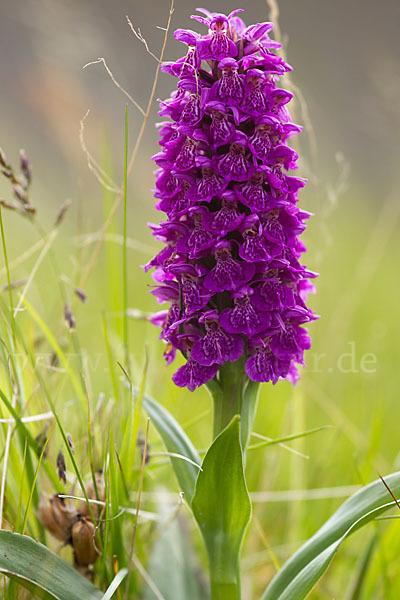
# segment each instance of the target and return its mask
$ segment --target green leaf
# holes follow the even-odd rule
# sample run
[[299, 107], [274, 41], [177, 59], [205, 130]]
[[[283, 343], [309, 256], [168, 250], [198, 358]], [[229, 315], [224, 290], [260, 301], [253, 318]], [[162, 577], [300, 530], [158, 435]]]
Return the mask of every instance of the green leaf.
[[251, 503], [246, 486], [243, 468], [242, 450], [240, 440], [240, 417], [236, 414], [231, 422], [216, 438], [205, 456], [202, 466], [203, 470], [199, 473], [192, 503], [192, 509], [204, 539], [209, 557], [211, 582], [212, 590], [223, 587], [226, 592], [219, 594], [213, 591], [212, 598], [237, 598], [237, 590], [239, 586], [238, 573], [240, 550], [244, 534], [251, 517]]
[[168, 452], [175, 453], [190, 459], [194, 464], [180, 458], [171, 457], [171, 462], [180, 487], [184, 493], [186, 499], [190, 504], [192, 500], [199, 468], [195, 465], [201, 465], [201, 460], [197, 451], [194, 447], [189, 438], [177, 422], [169, 412], [151, 397], [144, 395], [142, 399], [142, 404], [144, 409], [150, 418], [152, 423], [158, 432]]
[[26, 536], [0, 529], [0, 572], [15, 580], [33, 593], [46, 600], [100, 600], [103, 596], [102, 592], [72, 567], [58, 556], [43, 545]]
[[353, 578], [349, 588], [345, 596], [346, 600], [360, 600], [362, 597], [366, 578], [378, 540], [377, 532], [375, 531], [359, 560], [354, 570]]
[[[273, 579], [260, 600], [302, 600], [308, 596], [328, 567], [341, 543], [351, 534], [389, 508], [395, 505], [395, 501], [387, 502], [390, 496], [381, 480], [377, 480], [357, 492], [344, 502], [328, 521], [291, 557]], [[400, 495], [400, 471], [385, 477], [385, 481], [395, 496]]]
[[285, 442], [292, 441], [297, 439], [306, 437], [313, 434], [326, 429], [330, 429], [332, 427], [330, 425], [326, 425], [315, 428], [295, 434], [291, 434], [280, 438], [271, 439], [261, 435], [253, 433], [252, 435], [257, 438], [264, 441], [252, 445], [248, 447], [248, 450], [253, 450], [265, 447], [267, 446], [281, 444]]
[[127, 568], [123, 568], [116, 574], [110, 585], [104, 595], [103, 594], [102, 600], [110, 600], [128, 573], [128, 569]]

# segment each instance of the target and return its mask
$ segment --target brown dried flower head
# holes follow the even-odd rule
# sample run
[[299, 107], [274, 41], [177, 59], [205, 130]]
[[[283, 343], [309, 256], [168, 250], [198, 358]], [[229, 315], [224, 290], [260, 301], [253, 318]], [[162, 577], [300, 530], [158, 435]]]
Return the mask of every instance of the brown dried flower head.
[[75, 563], [79, 566], [88, 566], [95, 563], [99, 555], [96, 546], [95, 540], [96, 532], [94, 524], [89, 520], [78, 513], [77, 520], [72, 528], [72, 541], [74, 552]]
[[65, 543], [70, 543], [71, 539], [71, 534], [73, 525], [76, 521], [77, 516], [76, 509], [65, 499], [56, 494], [39, 504], [38, 517], [46, 529], [57, 539]]

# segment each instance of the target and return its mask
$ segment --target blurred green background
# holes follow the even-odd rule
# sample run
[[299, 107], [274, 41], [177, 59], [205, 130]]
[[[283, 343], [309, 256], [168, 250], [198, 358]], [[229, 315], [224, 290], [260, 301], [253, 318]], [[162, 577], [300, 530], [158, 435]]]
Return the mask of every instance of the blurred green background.
[[[301, 196], [301, 205], [315, 214], [304, 237], [308, 250], [306, 264], [321, 274], [311, 305], [322, 318], [310, 327], [313, 343], [300, 384], [294, 389], [287, 383], [263, 387], [254, 431], [273, 438], [326, 424], [333, 427], [287, 445], [298, 454], [276, 447], [253, 451], [248, 460], [248, 484], [254, 495], [254, 519], [244, 549], [244, 598], [257, 598], [275, 570], [266, 541], [281, 563], [327, 519], [354, 487], [400, 467], [400, 407], [398, 390], [400, 322], [398, 317], [400, 240], [399, 236], [400, 82], [398, 30], [400, 6], [395, 0], [322, 2], [281, 0], [279, 22], [289, 63], [295, 68], [290, 80], [301, 90], [307, 108], [296, 102], [295, 121], [313, 125], [299, 137], [300, 174], [310, 179]], [[73, 201], [54, 244], [59, 272], [58, 276], [47, 254], [39, 265], [27, 297], [60, 341], [69, 344], [57, 279], [62, 278], [72, 302], [74, 286], [79, 286], [115, 195], [102, 189], [90, 171], [79, 141], [80, 120], [90, 108], [84, 129], [87, 146], [118, 184], [123, 176], [124, 96], [114, 85], [100, 63], [81, 70], [85, 64], [103, 56], [118, 82], [145, 108], [151, 90], [156, 63], [127, 25], [126, 16], [139, 28], [155, 55], [159, 53], [169, 10], [169, 1], [134, 2], [24, 0], [0, 4], [0, 145], [16, 165], [18, 149], [24, 146], [35, 169], [32, 196], [42, 226], [49, 231], [61, 204], [68, 198]], [[84, 288], [87, 304], [74, 304], [76, 334], [87, 358], [88, 387], [92, 399], [104, 393], [116, 424], [124, 415], [115, 410], [102, 329], [102, 314], [106, 317], [117, 360], [122, 361], [121, 227], [123, 214], [120, 207]], [[141, 269], [157, 248], [145, 225], [158, 219], [151, 193], [153, 182], [151, 155], [157, 152], [157, 105], [155, 101], [128, 187], [129, 307], [146, 312], [158, 309], [148, 290], [152, 278]], [[367, 578], [363, 598], [393, 600], [400, 598], [400, 526], [395, 522], [374, 524], [345, 543], [327, 576], [312, 595], [315, 599], [346, 598], [356, 566], [370, 535], [377, 533], [381, 539]], [[193, 393], [176, 388], [169, 382], [176, 365], [165, 367], [157, 330], [144, 320], [130, 319], [129, 332], [135, 382], [139, 383], [147, 349], [149, 357], [148, 392], [167, 406], [183, 426], [202, 413], [205, 417], [187, 429], [199, 449], [210, 443], [210, 400], [204, 389]], [[40, 253], [39, 247], [23, 261], [13, 262], [43, 238], [33, 225], [16, 214], [3, 211], [13, 281], [28, 278]], [[76, 401], [62, 374], [48, 373], [49, 385], [66, 426], [78, 444], [87, 424], [77, 419]], [[200, 32], [201, 25], [189, 19], [198, 3], [177, 0], [171, 28], [190, 27]], [[250, 24], [269, 19], [270, 9], [262, 0], [247, 1], [244, 20]], [[176, 492], [168, 464], [145, 482], [149, 491], [163, 485]], [[143, 117], [129, 103], [129, 147], [132, 151]], [[161, 73], [155, 98], [168, 96], [175, 82]], [[173, 60], [183, 51], [170, 35], [164, 58]], [[206, 8], [228, 13], [237, 6], [225, 0]], [[0, 198], [11, 198], [6, 179], [0, 181]], [[24, 314], [20, 317], [28, 338], [34, 334]], [[38, 352], [45, 364], [50, 351], [44, 343]], [[1, 286], [6, 285], [5, 270], [0, 262]], [[153, 431], [153, 446], [161, 449]]]

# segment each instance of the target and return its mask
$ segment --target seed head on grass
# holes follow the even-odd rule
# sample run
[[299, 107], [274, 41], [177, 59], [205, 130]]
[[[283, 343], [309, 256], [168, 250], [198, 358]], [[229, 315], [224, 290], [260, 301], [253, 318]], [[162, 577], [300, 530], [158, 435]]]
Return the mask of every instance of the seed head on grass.
[[8, 159], [4, 151], [0, 147], [0, 171], [10, 182], [15, 202], [9, 202], [0, 198], [0, 205], [7, 209], [14, 210], [25, 216], [31, 216], [35, 214], [36, 210], [32, 204], [29, 197], [29, 190], [32, 180], [32, 172], [30, 162], [24, 149], [20, 149], [20, 174], [17, 174]]
[[66, 478], [66, 467], [64, 454], [61, 450], [58, 454], [57, 459], [57, 471], [59, 479], [63, 481], [63, 482], [65, 486], [67, 481]]
[[296, 364], [303, 364], [303, 352], [310, 347], [310, 338], [302, 325], [316, 318], [305, 303], [308, 293], [314, 289], [309, 280], [316, 276], [298, 261], [305, 248], [299, 237], [310, 214], [297, 206], [299, 191], [306, 181], [289, 173], [297, 167], [297, 154], [286, 141], [302, 129], [292, 122], [287, 107], [293, 95], [279, 86], [278, 79], [292, 68], [273, 51], [281, 45], [269, 38], [273, 23], [262, 23], [246, 27], [236, 10], [228, 16], [199, 9], [202, 15], [192, 17], [209, 28], [203, 37], [194, 31], [178, 29], [174, 37], [187, 47], [186, 55], [175, 62], [164, 63], [163, 70], [178, 79], [177, 88], [161, 106], [160, 115], [166, 118], [159, 126], [161, 151], [153, 157], [158, 166], [154, 195], [158, 200], [156, 208], [167, 214], [167, 220], [151, 227], [154, 236], [166, 245], [145, 269], [155, 268], [153, 293], [160, 302], [169, 302], [169, 308], [154, 315], [150, 320], [161, 327], [161, 338], [167, 343], [166, 360], [171, 362], [179, 349], [188, 361], [172, 376], [175, 383], [192, 391], [217, 375], [221, 365], [245, 356], [245, 371], [250, 380], [276, 382], [283, 377], [295, 382], [298, 376]]

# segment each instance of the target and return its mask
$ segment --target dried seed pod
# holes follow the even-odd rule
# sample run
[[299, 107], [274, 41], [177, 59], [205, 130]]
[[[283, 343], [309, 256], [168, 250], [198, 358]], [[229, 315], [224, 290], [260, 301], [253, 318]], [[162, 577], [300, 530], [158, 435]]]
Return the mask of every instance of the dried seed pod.
[[99, 555], [95, 544], [95, 527], [92, 522], [78, 513], [78, 519], [72, 527], [72, 542], [74, 551], [75, 563], [79, 566], [87, 566], [93, 564], [97, 559]]
[[57, 539], [66, 543], [71, 543], [71, 533], [73, 524], [76, 522], [77, 516], [76, 509], [65, 499], [56, 494], [48, 499], [47, 501], [42, 501], [39, 505], [38, 515], [39, 519], [46, 529]]
[[[95, 473], [95, 478], [98, 496], [97, 496], [94, 484], [92, 480], [85, 486], [86, 491], [88, 499], [97, 500], [97, 499], [102, 502], [105, 502], [105, 484], [104, 479], [103, 472], [104, 471], [100, 470]], [[86, 501], [81, 501], [79, 505], [79, 513], [83, 516], [89, 519], [91, 518], [90, 512]], [[98, 519], [103, 508], [102, 506], [95, 504], [91, 504], [92, 511], [96, 519]]]

